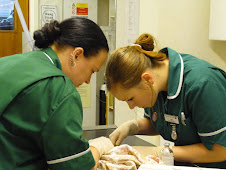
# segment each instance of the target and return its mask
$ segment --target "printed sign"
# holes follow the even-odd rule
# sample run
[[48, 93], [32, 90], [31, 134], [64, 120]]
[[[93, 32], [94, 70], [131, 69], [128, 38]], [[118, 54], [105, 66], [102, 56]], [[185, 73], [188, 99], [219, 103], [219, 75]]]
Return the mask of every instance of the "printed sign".
[[76, 4], [77, 8], [77, 13], [75, 14], [80, 15], [88, 15], [88, 4], [86, 3], [78, 3]]
[[76, 17], [87, 18], [97, 23], [97, 14], [98, 4], [98, 0], [76, 0], [78, 1], [72, 0], [64, 0], [63, 3], [63, 19], [69, 18], [72, 17]]
[[72, 5], [72, 15], [75, 15], [76, 13], [76, 7], [74, 3]]
[[55, 5], [41, 5], [41, 21], [42, 27], [43, 27], [45, 23], [50, 23], [51, 20], [55, 20], [59, 19], [56, 17], [58, 16], [57, 13], [57, 6]]

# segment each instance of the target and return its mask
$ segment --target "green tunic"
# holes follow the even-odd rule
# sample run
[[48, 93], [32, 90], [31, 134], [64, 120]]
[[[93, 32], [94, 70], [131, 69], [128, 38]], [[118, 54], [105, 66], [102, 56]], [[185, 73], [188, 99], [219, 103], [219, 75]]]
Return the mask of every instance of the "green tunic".
[[4, 57], [0, 59], [0, 148], [0, 169], [20, 169], [25, 170], [57, 169], [61, 170], [72, 169], [91, 169], [95, 164], [87, 140], [81, 139], [82, 135], [82, 129], [83, 111], [80, 96], [72, 82], [61, 70], [61, 65], [57, 56], [50, 47], [42, 51], [36, 51], [23, 54]]
[[[191, 144], [202, 143], [210, 150], [215, 143], [219, 144], [226, 147], [226, 75], [224, 71], [212, 65], [207, 62], [187, 54], [180, 54], [170, 48], [166, 48], [162, 50], [169, 58], [169, 67], [168, 90], [167, 92], [160, 92], [157, 101], [152, 109], [150, 108], [145, 108], [145, 117], [151, 120], [156, 129], [164, 139], [174, 142], [176, 146], [191, 145]], [[217, 163], [199, 164], [199, 166], [210, 167], [226, 168], [226, 162]], [[171, 136], [174, 125], [176, 128], [177, 138], [175, 141]], [[157, 112], [157, 120], [153, 121], [154, 116], [153, 112]], [[169, 117], [173, 119], [169, 121]], [[173, 115], [173, 117], [168, 115]]]

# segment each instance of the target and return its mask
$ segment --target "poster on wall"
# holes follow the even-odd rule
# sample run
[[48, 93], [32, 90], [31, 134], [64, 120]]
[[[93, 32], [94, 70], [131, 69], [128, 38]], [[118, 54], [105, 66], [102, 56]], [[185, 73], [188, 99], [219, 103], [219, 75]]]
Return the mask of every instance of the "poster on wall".
[[83, 108], [87, 108], [91, 107], [91, 95], [90, 97], [91, 93], [90, 84], [83, 83], [82, 85], [75, 89], [79, 90], [78, 91], [81, 97]]
[[125, 47], [127, 45], [133, 44], [133, 43], [137, 38], [139, 35], [139, 16], [140, 10], [139, 12], [140, 6], [140, 1], [138, 0], [126, 0], [125, 18], [125, 39], [124, 43]]
[[14, 30], [14, 2], [10, 0], [0, 0], [0, 30]]
[[41, 5], [40, 11], [41, 9], [41, 16], [40, 14], [41, 18], [41, 25], [42, 27], [46, 24], [44, 23], [50, 23], [51, 20], [58, 20], [57, 10], [57, 6], [55, 5]]
[[95, 22], [97, 22], [97, 0], [64, 0], [64, 4], [63, 15], [64, 19], [72, 17], [82, 17], [87, 18]]

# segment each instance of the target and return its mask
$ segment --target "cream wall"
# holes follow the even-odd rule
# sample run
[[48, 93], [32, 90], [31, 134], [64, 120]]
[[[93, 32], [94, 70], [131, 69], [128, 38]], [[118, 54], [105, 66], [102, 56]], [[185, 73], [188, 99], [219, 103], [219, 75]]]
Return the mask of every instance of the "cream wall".
[[140, 10], [140, 34], [146, 32], [151, 33], [157, 40], [159, 48], [165, 47], [169, 47], [183, 53], [188, 53], [205, 60], [225, 70], [226, 70], [226, 41], [217, 41], [209, 40], [209, 29], [210, 7], [210, 0], [169, 0], [171, 1], [163, 0], [140, 0], [140, 8], [143, 10]]

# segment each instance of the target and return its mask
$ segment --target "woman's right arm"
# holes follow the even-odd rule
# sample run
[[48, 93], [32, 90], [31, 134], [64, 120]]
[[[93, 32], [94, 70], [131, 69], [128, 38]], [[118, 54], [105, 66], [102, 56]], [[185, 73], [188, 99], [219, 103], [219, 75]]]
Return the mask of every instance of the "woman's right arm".
[[99, 137], [94, 139], [89, 140], [89, 143], [90, 149], [92, 153], [92, 155], [95, 161], [95, 166], [90, 170], [96, 170], [98, 165], [98, 161], [99, 161], [101, 156], [113, 148], [114, 148], [114, 147], [110, 139], [102, 136], [103, 137]]
[[159, 134], [155, 129], [152, 123], [149, 119], [145, 118], [139, 120], [137, 120], [139, 127], [139, 133], [137, 134], [142, 135], [159, 135]]
[[150, 120], [146, 118], [142, 118], [144, 119], [136, 120], [131, 120], [124, 123], [120, 126], [113, 132], [109, 135], [109, 137], [114, 145], [118, 146], [119, 145], [120, 145], [123, 140], [128, 136], [137, 135], [158, 135], [158, 133], [154, 128]]
[[98, 162], [100, 159], [100, 153], [99, 152], [95, 147], [91, 146], [90, 145], [90, 149], [91, 151], [96, 164], [95, 165], [91, 170], [96, 170], [97, 168]]

